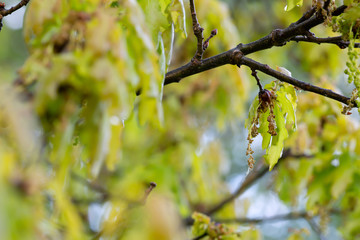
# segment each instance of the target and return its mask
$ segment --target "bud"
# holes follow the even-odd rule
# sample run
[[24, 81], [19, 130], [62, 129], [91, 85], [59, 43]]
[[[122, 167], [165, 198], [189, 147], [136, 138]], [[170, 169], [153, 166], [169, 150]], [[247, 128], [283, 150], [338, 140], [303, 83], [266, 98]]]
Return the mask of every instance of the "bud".
[[204, 41], [203, 48], [204, 50], [208, 48], [209, 44], [209, 42], [207, 40], [205, 43]]
[[213, 36], [217, 35], [218, 31], [219, 30], [215, 29], [211, 31], [211, 35], [213, 35]]

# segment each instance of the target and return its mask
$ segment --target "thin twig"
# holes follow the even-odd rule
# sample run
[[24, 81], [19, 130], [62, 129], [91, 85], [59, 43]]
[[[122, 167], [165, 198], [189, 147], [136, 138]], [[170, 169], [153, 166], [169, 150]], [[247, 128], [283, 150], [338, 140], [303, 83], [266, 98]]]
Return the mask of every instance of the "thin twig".
[[211, 215], [218, 211], [237, 198], [262, 177], [267, 173], [269, 172], [268, 169], [269, 169], [267, 165], [266, 166], [263, 162], [257, 166], [256, 170], [252, 171], [245, 179], [242, 183], [237, 189], [234, 193], [224, 199], [220, 202], [216, 204], [206, 212], [206, 215]]
[[[216, 219], [215, 221], [219, 223], [229, 223], [248, 224], [261, 224], [269, 222], [273, 222], [290, 220], [303, 219], [307, 219], [305, 220], [312, 219], [318, 216], [319, 215], [314, 215], [310, 214], [306, 211], [295, 211], [297, 212], [292, 212], [285, 214], [281, 214], [269, 217], [259, 218], [242, 218], [222, 219]], [[337, 215], [341, 214], [341, 211], [340, 211], [336, 209], [330, 209], [329, 212], [330, 214]]]
[[145, 204], [147, 199], [149, 195], [152, 191], [157, 185], [156, 183], [152, 182], [150, 182], [149, 187], [146, 189], [142, 200], [141, 199], [142, 204]]
[[327, 239], [323, 234], [320, 228], [316, 223], [313, 218], [307, 218], [306, 220], [311, 228], [318, 236], [320, 240], [325, 240]]
[[26, 5], [31, 1], [29, 0], [23, 0], [18, 3], [18, 4], [14, 6], [9, 9], [4, 9], [0, 10], [0, 15], [3, 17], [8, 15], [11, 14], [16, 11], [22, 7]]
[[331, 0], [327, 0], [324, 2], [323, 9], [325, 9], [327, 12], [328, 14], [330, 12], [329, 8]]
[[[291, 41], [300, 42], [307, 42], [321, 44], [325, 43], [328, 44], [334, 44], [338, 46], [338, 47], [342, 49], [347, 48], [350, 44], [350, 42], [348, 41], [343, 40], [341, 36], [333, 37], [321, 38], [315, 37], [301, 36], [297, 36], [292, 39], [291, 40]], [[354, 46], [356, 48], [360, 48], [360, 43], [355, 43]]]
[[[218, 203], [214, 204], [209, 210], [205, 211], [205, 214], [209, 216], [212, 215], [220, 210], [237, 198], [266, 174], [270, 171], [268, 171], [269, 167], [263, 162], [259, 163], [261, 164], [256, 165], [256, 169], [253, 170], [238, 187], [236, 191], [230, 195], [226, 197]], [[277, 168], [285, 159], [290, 158], [296, 158], [294, 159], [303, 158], [311, 158], [314, 156], [303, 154], [295, 154], [291, 153], [290, 149], [285, 149], [282, 156], [279, 160], [278, 164], [274, 167]], [[193, 224], [194, 220], [190, 217], [184, 218], [184, 224], [189, 226]]]
[[249, 224], [260, 224], [270, 222], [284, 221], [288, 220], [292, 220], [312, 217], [305, 211], [301, 211], [303, 212], [291, 212], [287, 214], [282, 214], [269, 217], [259, 218], [243, 218], [223, 219], [216, 219], [216, 222], [226, 223], [230, 223]]
[[312, 16], [313, 16], [316, 11], [316, 7], [313, 7], [310, 9], [304, 14], [303, 15], [295, 24], [298, 24], [308, 19]]
[[213, 29], [215, 30], [212, 30], [210, 36], [204, 41], [203, 46], [203, 51], [204, 51], [209, 47], [209, 43], [210, 39], [217, 35], [217, 31], [218, 33], [217, 29]]
[[194, 57], [193, 56], [192, 62], [195, 62], [199, 64], [201, 62], [203, 54], [203, 39], [204, 41], [203, 32], [204, 29], [203, 29], [198, 21], [196, 12], [194, 0], [190, 0], [189, 2], [190, 4], [190, 8], [192, 19], [194, 36], [195, 35], [197, 39], [197, 50]]
[[259, 91], [262, 92], [263, 90], [263, 88], [261, 84], [260, 80], [257, 75], [257, 73], [255, 69], [252, 69], [252, 74], [251, 75], [256, 79], [258, 87], [259, 87]]

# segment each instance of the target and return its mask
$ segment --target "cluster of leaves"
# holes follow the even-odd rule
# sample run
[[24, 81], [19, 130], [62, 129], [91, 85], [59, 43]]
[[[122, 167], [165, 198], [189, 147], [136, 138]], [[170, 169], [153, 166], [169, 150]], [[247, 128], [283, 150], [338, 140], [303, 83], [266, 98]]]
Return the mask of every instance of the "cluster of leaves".
[[360, 89], [360, 84], [359, 55], [359, 50], [354, 47], [356, 40], [359, 39], [360, 33], [360, 1], [356, 0], [351, 0], [347, 1], [344, 1], [344, 4], [348, 6], [345, 12], [339, 16], [332, 19], [332, 23], [331, 24], [334, 32], [339, 32], [345, 40], [349, 40], [350, 42], [348, 49], [348, 60], [346, 63], [347, 69], [344, 71], [346, 75], [348, 75], [348, 83], [354, 83], [355, 87], [352, 96], [351, 101], [348, 107], [344, 107], [342, 112], [345, 114], [349, 114], [351, 109], [354, 105], [355, 102], [360, 103], [358, 99], [360, 97], [359, 93]]
[[[285, 145], [294, 154], [294, 158], [288, 160], [280, 164], [275, 186], [275, 190], [279, 192], [280, 198], [285, 202], [296, 207], [302, 200], [301, 195], [305, 190], [307, 194], [306, 207], [313, 216], [319, 215], [323, 229], [324, 231], [329, 224], [330, 219], [334, 219], [331, 215], [342, 217], [340, 229], [346, 239], [352, 239], [359, 234], [359, 223], [355, 219], [359, 212], [359, 202], [357, 199], [358, 189], [357, 184], [360, 174], [358, 168], [360, 152], [359, 143], [360, 143], [359, 134], [360, 130], [356, 121], [340, 113], [342, 105], [316, 97], [307, 98], [309, 94], [303, 94], [299, 101], [297, 115], [297, 119], [300, 123], [296, 132], [291, 135]], [[314, 121], [314, 117], [320, 119], [320, 121]]]
[[360, 12], [359, 14], [360, 6], [360, 2], [357, 0], [345, 0], [344, 3], [347, 7], [346, 11], [342, 14], [339, 16], [335, 17], [332, 19], [332, 23], [333, 31], [341, 33], [344, 38], [345, 39], [349, 40], [354, 38], [354, 34], [356, 36], [360, 29]]
[[[171, 42], [171, 34], [165, 34], [166, 31], [174, 31], [174, 24], [185, 32], [183, 19], [181, 24], [178, 16], [184, 17], [183, 1], [174, 2], [168, 1], [139, 3], [130, 1], [121, 1], [118, 8], [113, 8], [105, 1], [92, 1], [85, 4], [74, 1], [67, 2], [61, 1], [32, 1], [26, 15], [24, 32], [31, 54], [20, 73], [23, 83], [28, 86], [37, 81], [34, 97], [35, 107], [45, 126], [45, 131], [52, 139], [53, 148], [51, 161], [64, 158], [64, 154], [69, 154], [69, 146], [63, 143], [76, 136], [80, 142], [88, 148], [88, 154], [92, 167], [90, 171], [94, 177], [98, 174], [104, 161], [108, 168], [113, 170], [120, 146], [119, 137], [122, 130], [121, 122], [129, 116], [135, 103], [136, 91], [141, 90], [142, 94], [138, 101], [139, 119], [142, 124], [150, 120], [155, 124], [163, 120], [163, 113], [161, 105], [162, 93], [162, 84], [171, 52], [171, 44], [165, 49], [164, 41]], [[152, 15], [155, 11], [159, 11], [156, 18]], [[154, 113], [158, 118], [151, 118]]]
[[[194, 53], [194, 39], [183, 39], [192, 23], [186, 22], [184, 1], [112, 1], [94, 0], [85, 2], [56, 0], [45, 1], [33, 0], [28, 7], [25, 18], [24, 35], [31, 54], [19, 72], [16, 94], [23, 96], [21, 104], [16, 97], [1, 100], [0, 116], [2, 121], [0, 155], [6, 163], [0, 172], [1, 194], [9, 197], [2, 200], [1, 217], [8, 216], [17, 208], [18, 215], [0, 221], [7, 223], [1, 231], [5, 239], [31, 239], [44, 237], [54, 239], [86, 239], [93, 237], [132, 239], [185, 239], [179, 213], [184, 217], [191, 214], [194, 209], [200, 209], [218, 200], [228, 192], [221, 175], [226, 161], [219, 140], [209, 138], [215, 126], [223, 128], [230, 119], [237, 119], [242, 113], [247, 86], [239, 70], [226, 67], [218, 72], [202, 74], [199, 81], [186, 83], [173, 87], [169, 86], [167, 92], [163, 94], [163, 80], [171, 58], [175, 65], [190, 60]], [[214, 1], [197, 1], [199, 17], [213, 16], [201, 24], [207, 29], [223, 26], [207, 53], [211, 54], [228, 49], [238, 43], [238, 33], [230, 18], [227, 5]], [[143, 207], [142, 200], [149, 181], [155, 181], [159, 187]], [[234, 216], [233, 205], [223, 211], [223, 216]], [[9, 96], [11, 87], [4, 89]], [[172, 52], [177, 50], [179, 54], [172, 56]], [[29, 124], [21, 123], [24, 118]]]
[[194, 223], [192, 227], [192, 231], [194, 236], [208, 236], [210, 240], [224, 239], [225, 240], [232, 240], [239, 239], [234, 231], [230, 228], [222, 224], [211, 221], [210, 217], [207, 216], [203, 214], [196, 212], [191, 215], [193, 217]]
[[288, 84], [273, 82], [273, 83], [266, 85], [264, 90], [261, 90], [258, 95], [254, 100], [250, 108], [249, 117], [245, 124], [246, 128], [249, 130], [248, 139], [249, 142], [247, 151], [247, 155], [250, 155], [249, 160], [249, 168], [253, 169], [254, 160], [252, 155], [253, 151], [251, 148], [251, 144], [256, 136], [260, 133], [262, 137], [262, 148], [266, 150], [265, 159], [270, 166], [270, 170], [275, 166], [281, 156], [284, 146], [284, 142], [288, 137], [290, 132], [294, 131], [296, 128], [296, 120], [295, 116], [297, 101], [297, 96], [294, 87]]
[[[22, 102], [7, 88], [0, 93], [8, 98], [0, 100], [0, 194], [8, 197], [0, 199], [0, 230], [4, 239], [31, 239], [38, 238], [61, 239], [184, 239], [188, 238], [180, 220], [195, 211], [205, 211], [209, 205], [219, 202], [228, 193], [223, 174], [228, 172], [227, 157], [217, 135], [232, 123], [241, 120], [250, 88], [240, 70], [227, 66], [201, 74], [178, 85], [168, 86], [163, 91], [163, 80], [170, 61], [176, 66], [190, 60], [196, 50], [194, 37], [184, 38], [191, 25], [189, 18], [185, 19], [185, 8], [183, 0], [139, 1], [125, 0], [114, 1], [100, 0], [83, 1], [67, 0], [32, 0], [26, 13], [24, 34], [31, 54], [19, 73], [20, 94], [27, 97]], [[285, 149], [305, 157], [287, 161], [279, 166], [274, 187], [284, 202], [295, 205], [301, 192], [308, 192], [307, 208], [311, 213], [320, 215], [324, 226], [328, 223], [330, 210], [336, 208], [349, 214], [343, 228], [344, 236], [351, 239], [358, 234], [359, 194], [357, 189], [360, 133], [356, 123], [340, 114], [340, 105], [306, 93], [301, 96], [301, 104], [297, 104], [297, 97], [294, 87], [273, 81], [253, 101], [246, 124], [249, 134], [249, 143], [260, 133], [267, 163], [273, 168]], [[226, 5], [216, 0], [196, 0], [198, 17], [207, 34], [217, 27], [219, 32], [205, 53], [206, 57], [227, 50], [239, 43], [239, 36]], [[205, 235], [212, 239], [262, 239], [258, 229], [237, 229], [218, 224], [205, 215], [194, 213], [193, 237]], [[326, 57], [309, 46], [296, 54], [304, 59], [302, 63], [310, 66], [309, 73], [318, 76], [341, 61], [335, 52]], [[269, 62], [286, 62], [291, 58], [272, 49], [267, 55]], [[237, 216], [233, 205], [229, 204], [216, 216], [230, 218]], [[293, 11], [278, 17], [287, 25], [300, 17]], [[155, 181], [159, 185], [147, 200], [149, 181]], [[289, 239], [301, 239], [307, 230], [293, 231]], [[304, 2], [288, 0], [288, 11]], [[283, 8], [283, 2], [271, 3], [276, 13]], [[241, 24], [251, 18], [245, 13], [237, 15]], [[356, 8], [357, 1], [351, 1], [352, 7]], [[257, 14], [252, 17], [258, 21]]]

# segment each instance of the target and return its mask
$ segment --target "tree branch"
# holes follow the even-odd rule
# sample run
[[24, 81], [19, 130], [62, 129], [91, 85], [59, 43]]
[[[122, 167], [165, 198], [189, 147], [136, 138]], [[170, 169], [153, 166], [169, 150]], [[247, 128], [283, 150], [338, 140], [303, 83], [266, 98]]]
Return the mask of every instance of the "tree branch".
[[[195, 66], [190, 62], [178, 68], [168, 72], [165, 77], [165, 85], [172, 83], [178, 82], [182, 79], [189, 76], [215, 68], [228, 64], [236, 64], [235, 59], [240, 54], [247, 55], [256, 52], [271, 48], [275, 46], [281, 46], [285, 44], [293, 38], [299, 35], [302, 35], [312, 28], [324, 22], [324, 18], [314, 15], [298, 23], [294, 23], [284, 29], [277, 29], [273, 31], [268, 35], [256, 41], [246, 44], [240, 44], [234, 48], [209, 58], [202, 60], [199, 65]], [[342, 5], [335, 10], [332, 14], [334, 16], [340, 15], [348, 6]]]
[[[324, 22], [324, 18], [321, 13], [312, 9], [296, 22], [283, 29], [275, 29], [268, 35], [256, 41], [246, 44], [240, 44], [236, 47], [212, 57], [202, 60], [195, 65], [194, 65], [192, 61], [182, 66], [167, 73], [165, 77], [164, 85], [177, 82], [186, 77], [215, 68], [228, 64], [243, 64], [254, 68], [274, 77], [282, 81], [287, 82], [304, 90], [313, 92], [333, 99], [341, 102], [345, 104], [349, 103], [350, 98], [345, 97], [330, 90], [324, 89], [298, 80], [280, 73], [268, 67], [267, 65], [261, 64], [244, 56], [249, 54], [271, 48], [275, 46], [283, 46], [289, 41], [309, 39], [309, 30], [314, 27]], [[337, 16], [344, 12], [347, 6], [343, 5], [332, 11], [332, 16]], [[193, 19], [193, 26], [197, 26], [198, 24], [194, 7], [192, 0], [190, 3]], [[199, 36], [198, 39], [198, 43], [197, 60], [199, 57]], [[201, 43], [203, 38], [201, 33], [201, 37], [199, 33], [194, 34], [200, 36]], [[318, 41], [323, 41], [325, 40], [314, 38]], [[334, 39], [338, 42], [340, 39]], [[342, 46], [346, 46], [345, 42]], [[328, 41], [335, 41], [332, 39]]]
[[303, 212], [291, 212], [287, 214], [283, 214], [277, 215], [271, 217], [257, 218], [244, 218], [224, 219], [216, 219], [216, 222], [226, 223], [230, 223], [249, 224], [259, 224], [268, 222], [272, 222], [299, 219], [306, 218], [304, 219], [312, 217], [305, 211], [301, 211]]
[[318, 236], [320, 240], [325, 240], [327, 239], [323, 234], [320, 228], [312, 218], [310, 218], [306, 219], [306, 220], [311, 228]]
[[[313, 218], [319, 216], [310, 214], [306, 211], [300, 211], [298, 212], [292, 212], [285, 214], [281, 214], [270, 217], [258, 218], [243, 218], [223, 219], [216, 219], [216, 222], [223, 223], [230, 223], [249, 224], [260, 224], [268, 222], [284, 221], [289, 220], [304, 219], [308, 220], [313, 219]], [[335, 209], [328, 210], [330, 214], [338, 214], [342, 213], [340, 211]]]
[[0, 15], [3, 17], [8, 15], [11, 14], [19, 9], [24, 6], [28, 4], [30, 0], [21, 0], [18, 4], [14, 6], [9, 9], [1, 9], [0, 11]]
[[141, 201], [141, 203], [145, 205], [148, 197], [152, 191], [157, 185], [155, 182], [151, 182], [150, 181], [149, 186], [145, 191], [144, 195]]
[[23, 0], [16, 5], [17, 6], [12, 7], [9, 9], [5, 9], [5, 3], [1, 2], [0, 3], [0, 32], [1, 30], [3, 25], [2, 23], [3, 17], [4, 17], [10, 14], [24, 6], [27, 5], [30, 0]]
[[[270, 171], [268, 171], [268, 167], [264, 162], [260, 162], [262, 163], [256, 165], [256, 169], [253, 170], [250, 174], [246, 176], [245, 180], [240, 184], [235, 192], [226, 197], [218, 203], [214, 205], [208, 210], [203, 213], [210, 216], [217, 212], [237, 198], [242, 194], [249, 188], [266, 174]], [[303, 154], [298, 155], [298, 154], [294, 155], [289, 149], [285, 149], [283, 153], [283, 156], [279, 159], [279, 163], [274, 167], [276, 168], [278, 167], [280, 163], [282, 163], [284, 159], [289, 158], [309, 158], [314, 157], [309, 155]], [[189, 225], [188, 226], [192, 225], [194, 221], [191, 217], [187, 217], [184, 221], [185, 225]]]
[[268, 166], [267, 166], [262, 162], [257, 168], [257, 169], [251, 172], [245, 179], [235, 192], [218, 203], [208, 210], [205, 214], [208, 215], [213, 215], [213, 214], [221, 209], [241, 195], [243, 193], [256, 182], [268, 172]]
[[196, 62], [198, 65], [201, 62], [203, 54], [203, 41], [204, 39], [203, 34], [203, 30], [204, 30], [200, 25], [198, 21], [196, 12], [195, 7], [194, 0], [190, 0], [189, 2], [190, 4], [190, 8], [192, 19], [194, 36], [195, 35], [197, 39], [197, 50], [194, 57], [193, 56], [192, 62]]
[[[338, 46], [339, 48], [343, 49], [348, 47], [350, 43], [349, 41], [346, 41], [342, 39], [342, 36], [332, 37], [322, 38], [303, 36], [297, 36], [292, 39], [291, 40], [291, 41], [300, 42], [307, 42], [321, 44], [325, 43], [330, 44], [334, 44]], [[360, 43], [355, 43], [354, 46], [356, 48], [360, 48]]]
[[252, 69], [252, 74], [251, 75], [256, 79], [258, 87], [259, 87], [259, 92], [262, 92], [263, 90], [263, 88], [260, 81], [259, 76], [258, 78], [257, 73], [255, 69]]
[[[268, 172], [268, 166], [267, 166], [263, 163], [259, 164], [261, 165], [257, 165], [257, 168], [251, 172], [239, 186], [236, 191], [232, 194], [226, 197], [221, 201], [213, 206], [208, 210], [204, 213], [209, 216], [220, 210], [238, 197], [243, 193], [263, 176]], [[191, 226], [194, 222], [194, 221], [191, 217], [187, 217], [185, 220], [185, 224], [189, 226]]]
[[[335, 100], [345, 104], [348, 105], [350, 100], [350, 98], [344, 96], [327, 89], [322, 88], [296, 79], [290, 76], [288, 76], [269, 67], [268, 65], [257, 62], [249, 58], [245, 57], [241, 57], [239, 61], [239, 65], [245, 65], [252, 69], [253, 70], [258, 70], [279, 80], [290, 84], [302, 89], [306, 91], [313, 92], [318, 94]], [[356, 102], [352, 103], [356, 106]]]

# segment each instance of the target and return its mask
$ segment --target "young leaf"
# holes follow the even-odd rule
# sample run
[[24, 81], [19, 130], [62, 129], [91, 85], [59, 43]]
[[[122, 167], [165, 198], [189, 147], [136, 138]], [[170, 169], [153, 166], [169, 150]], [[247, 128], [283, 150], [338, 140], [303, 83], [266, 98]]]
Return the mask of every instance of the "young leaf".
[[289, 136], [287, 125], [292, 133], [296, 128], [296, 117], [295, 113], [297, 97], [293, 86], [286, 84], [280, 84], [279, 86], [274, 82], [268, 85], [264, 88], [276, 90], [277, 88], [276, 97], [274, 92], [268, 90], [272, 97], [271, 98], [270, 103], [266, 103], [266, 101], [262, 100], [264, 102], [259, 102], [259, 97], [257, 96], [251, 106], [249, 113], [249, 117], [246, 122], [245, 126], [249, 131], [248, 139], [249, 143], [247, 154], [248, 156], [252, 151], [250, 145], [257, 133], [260, 133], [262, 137], [262, 148], [266, 150], [266, 154], [264, 157], [267, 162], [270, 166], [270, 171], [274, 167], [281, 155], [284, 146], [284, 142]]
[[303, 0], [287, 0], [287, 4], [285, 8], [285, 11], [291, 11], [294, 7], [298, 6], [298, 7], [302, 6], [303, 2]]
[[284, 146], [284, 141], [288, 136], [288, 132], [286, 129], [285, 124], [285, 120], [284, 115], [281, 111], [279, 105], [276, 104], [274, 108], [275, 119], [277, 128], [276, 131], [277, 131], [277, 135], [272, 137], [272, 140], [269, 148], [267, 149], [266, 154], [264, 157], [268, 164], [270, 165], [269, 170], [271, 171], [278, 161], [281, 156], [282, 151]]

